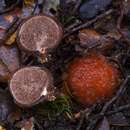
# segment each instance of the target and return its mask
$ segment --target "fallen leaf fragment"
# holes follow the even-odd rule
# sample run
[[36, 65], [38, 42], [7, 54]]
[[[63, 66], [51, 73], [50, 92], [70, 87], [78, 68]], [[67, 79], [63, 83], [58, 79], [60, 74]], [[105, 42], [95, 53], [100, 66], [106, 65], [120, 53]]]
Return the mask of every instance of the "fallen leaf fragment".
[[34, 129], [34, 125], [33, 120], [34, 122], [33, 118], [28, 119], [30, 120], [25, 121], [22, 128], [20, 129], [23, 130], [33, 130]]
[[90, 29], [84, 29], [80, 31], [79, 34], [80, 44], [81, 46], [91, 48], [89, 47], [94, 46], [99, 42], [101, 35], [99, 33], [94, 30]]
[[[114, 44], [113, 41], [106, 37], [104, 36], [106, 35], [102, 35], [95, 30], [93, 29], [84, 29], [79, 32], [80, 45], [81, 47], [88, 48], [88, 49], [93, 48], [97, 51], [97, 50], [101, 52], [102, 54], [106, 54], [111, 50], [114, 48]], [[108, 34], [108, 37], [115, 38], [117, 38], [117, 35], [114, 36], [113, 34]]]
[[15, 110], [15, 106], [13, 102], [13, 100], [9, 93], [6, 92], [8, 91], [0, 91], [0, 122], [3, 123], [7, 121], [9, 115]]
[[35, 1], [36, 0], [24, 0], [24, 4], [28, 6], [33, 5]]
[[19, 121], [22, 115], [22, 113], [21, 109], [17, 108], [16, 111], [11, 113], [8, 117], [8, 122], [12, 123], [12, 125], [15, 121]]
[[6, 130], [4, 127], [0, 126], [0, 130]]
[[11, 45], [15, 42], [16, 38], [16, 32], [12, 34], [7, 40], [5, 44], [10, 45]]

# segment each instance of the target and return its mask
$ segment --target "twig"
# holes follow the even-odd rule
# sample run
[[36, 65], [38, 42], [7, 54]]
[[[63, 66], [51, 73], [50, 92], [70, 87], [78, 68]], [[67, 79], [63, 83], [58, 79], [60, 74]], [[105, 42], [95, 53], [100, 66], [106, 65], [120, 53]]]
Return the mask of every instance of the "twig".
[[76, 22], [72, 24], [68, 27], [65, 29], [65, 33], [69, 32], [69, 31], [75, 27], [79, 26], [79, 24], [80, 26], [82, 22], [78, 20], [77, 22], [76, 20]]
[[12, 26], [13, 27], [9, 29], [7, 33], [6, 37], [10, 36], [13, 32], [14, 33], [22, 21], [22, 19], [18, 19], [16, 23]]
[[120, 95], [122, 95], [122, 92], [123, 94], [126, 89], [126, 86], [125, 86], [128, 81], [130, 77], [128, 76], [127, 76], [120, 87], [120, 88], [116, 94], [116, 96], [115, 96], [109, 101], [105, 104], [101, 112], [104, 113], [106, 112], [108, 108], [113, 102], [117, 100]]
[[130, 78], [129, 76], [127, 76], [120, 87], [120, 88], [116, 94], [116, 96], [114, 97], [109, 101], [105, 104], [101, 112], [95, 116], [90, 119], [93, 121], [91, 121], [89, 125], [88, 125], [86, 130], [93, 130], [100, 119], [102, 119], [102, 118], [105, 114], [106, 110], [107, 112], [108, 106], [109, 108], [111, 104], [116, 101], [121, 94], [126, 90], [126, 86], [125, 86], [128, 81]]
[[99, 114], [94, 117], [94, 119], [92, 119], [90, 123], [86, 129], [87, 130], [92, 130], [96, 127], [95, 126], [98, 122], [100, 120], [104, 117], [104, 114], [102, 113]]
[[121, 106], [115, 110], [107, 112], [105, 115], [108, 116], [116, 113], [122, 111], [124, 111], [130, 108], [130, 104], [125, 105]]
[[120, 30], [121, 29], [121, 25], [124, 15], [124, 1], [121, 1], [120, 4], [120, 15], [117, 21], [117, 29]]
[[85, 118], [84, 112], [81, 112], [81, 115], [79, 123], [77, 128], [76, 129], [76, 130], [80, 130]]
[[0, 11], [0, 15], [7, 13], [13, 10], [13, 8], [14, 10], [17, 5], [18, 7], [19, 1], [20, 0], [17, 0], [15, 4], [14, 4], [8, 8], [2, 11]]
[[92, 108], [87, 108], [83, 111], [80, 112], [80, 121], [78, 125], [76, 130], [80, 130], [85, 119], [87, 120], [90, 114], [92, 113], [93, 109], [94, 106], [90, 107]]
[[33, 10], [31, 14], [32, 15], [34, 15], [36, 10], [38, 6], [38, 0], [35, 0], [35, 5]]
[[13, 23], [13, 27], [12, 25], [10, 29], [7, 30], [9, 31], [6, 31], [4, 38], [0, 41], [0, 45], [4, 43], [7, 39], [8, 38], [14, 33], [22, 21], [22, 19], [18, 19], [16, 23], [14, 25]]
[[106, 16], [110, 15], [113, 11], [113, 9], [111, 9], [109, 10], [104, 13], [89, 21], [75, 28], [74, 28], [69, 32], [64, 35], [64, 39], [65, 38], [80, 30], [89, 26], [96, 22], [96, 21], [101, 19], [105, 17]]
[[80, 6], [82, 2], [82, 0], [77, 0], [76, 3], [76, 4], [72, 12], [74, 13], [72, 14], [75, 14]]
[[122, 0], [120, 3], [120, 15], [117, 21], [117, 29], [118, 31], [121, 35], [123, 40], [125, 40], [129, 45], [130, 43], [130, 41], [128, 37], [126, 36], [125, 35], [123, 31], [122, 33], [121, 24], [124, 17], [125, 11], [125, 2], [127, 2]]
[[16, 16], [13, 21], [6, 30], [6, 33], [10, 31], [9, 30], [16, 24], [16, 22], [20, 19]]

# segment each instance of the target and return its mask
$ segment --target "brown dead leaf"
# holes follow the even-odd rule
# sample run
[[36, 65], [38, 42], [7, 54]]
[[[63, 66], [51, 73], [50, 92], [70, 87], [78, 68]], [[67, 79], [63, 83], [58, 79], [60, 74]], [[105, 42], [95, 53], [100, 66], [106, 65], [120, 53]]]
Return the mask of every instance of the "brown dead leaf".
[[34, 128], [33, 118], [28, 119], [30, 120], [25, 121], [22, 128], [20, 129], [23, 130], [33, 130]]
[[99, 51], [103, 54], [105, 55], [109, 53], [108, 52], [114, 48], [114, 45], [113, 41], [108, 38], [104, 35], [102, 35], [97, 32], [95, 31], [97, 30], [91, 29], [84, 29], [79, 32], [80, 46], [82, 47], [89, 48], [87, 49], [92, 48], [93, 48], [97, 51]]
[[8, 117], [8, 121], [12, 123], [12, 124], [16, 121], [20, 120], [22, 114], [21, 110], [17, 108], [16, 111], [11, 113]]
[[95, 30], [89, 29], [84, 29], [79, 32], [80, 45], [84, 47], [88, 47], [88, 48], [92, 46], [96, 45], [100, 38], [101, 37], [99, 33], [98, 34]]
[[16, 38], [16, 32], [12, 34], [7, 40], [5, 44], [10, 45], [11, 45], [15, 42]]
[[0, 126], [0, 130], [6, 130], [4, 127]]
[[34, 4], [35, 0], [24, 0], [24, 4], [29, 6]]

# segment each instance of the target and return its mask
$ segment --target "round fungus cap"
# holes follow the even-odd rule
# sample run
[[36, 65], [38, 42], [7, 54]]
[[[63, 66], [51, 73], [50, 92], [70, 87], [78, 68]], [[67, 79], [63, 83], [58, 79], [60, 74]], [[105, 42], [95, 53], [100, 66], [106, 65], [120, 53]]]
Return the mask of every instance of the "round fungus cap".
[[41, 102], [41, 101], [45, 100], [49, 101], [54, 100], [55, 96], [54, 97], [54, 92], [53, 79], [50, 73], [47, 69], [42, 69], [39, 67], [35, 67], [31, 66], [33, 67], [26, 67], [19, 70], [14, 74], [10, 82], [10, 90], [13, 97], [17, 104], [23, 107], [30, 107]]
[[114, 94], [116, 90], [119, 86], [120, 80], [120, 71], [112, 64], [102, 55], [98, 54], [93, 54], [77, 59], [75, 59], [70, 65], [68, 69], [68, 75], [67, 82], [74, 98], [84, 105], [89, 106], [94, 104], [105, 100], [109, 98]]
[[47, 51], [52, 51], [53, 49], [57, 47], [61, 40], [62, 39], [63, 31], [60, 23], [52, 17], [51, 16], [43, 15], [37, 15], [32, 17], [31, 17], [26, 20], [20, 27], [18, 33], [18, 42], [20, 46], [21, 47], [25, 50], [29, 52], [37, 52], [37, 51], [43, 54], [49, 52]]

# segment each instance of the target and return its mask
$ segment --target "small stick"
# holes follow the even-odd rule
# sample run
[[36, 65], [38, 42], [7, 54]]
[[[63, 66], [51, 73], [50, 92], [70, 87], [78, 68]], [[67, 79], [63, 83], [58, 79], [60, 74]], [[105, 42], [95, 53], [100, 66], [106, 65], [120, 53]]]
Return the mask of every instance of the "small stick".
[[13, 21], [10, 25], [6, 30], [6, 33], [10, 31], [10, 30], [16, 23], [16, 22], [20, 19], [16, 16]]
[[122, 111], [124, 111], [130, 108], [130, 104], [125, 105], [121, 106], [117, 109], [112, 111], [107, 112], [105, 115], [108, 116], [116, 113]]
[[33, 10], [31, 14], [32, 15], [34, 15], [36, 10], [38, 6], [38, 0], [35, 0], [35, 5]]
[[76, 21], [76, 22], [72, 24], [68, 27], [65, 29], [65, 33], [69, 32], [69, 30], [70, 32], [72, 28], [73, 30], [73, 28], [78, 26], [81, 25], [82, 22], [80, 21]]
[[76, 130], [80, 130], [85, 118], [85, 116], [84, 112], [79, 113], [81, 114], [80, 120], [77, 128], [76, 129]]
[[121, 29], [121, 25], [124, 15], [124, 10], [125, 12], [124, 5], [124, 1], [121, 1], [120, 4], [120, 15], [117, 21], [117, 29], [120, 30]]
[[104, 113], [106, 112], [108, 108], [113, 102], [117, 100], [120, 95], [126, 90], [126, 86], [125, 86], [128, 81], [130, 77], [128, 75], [123, 82], [115, 97], [114, 97], [109, 101], [105, 104], [101, 112]]
[[120, 88], [117, 93], [115, 97], [114, 97], [109, 101], [105, 104], [101, 112], [95, 116], [90, 120], [92, 120], [86, 129], [87, 130], [92, 130], [96, 127], [95, 126], [100, 119], [102, 119], [102, 118], [105, 114], [105, 113], [110, 105], [117, 100], [120, 95], [126, 90], [126, 86], [125, 86], [128, 81], [130, 77], [128, 76], [127, 76], [120, 87]]
[[14, 10], [15, 7], [19, 4], [19, 0], [17, 0], [15, 4], [14, 4], [8, 8], [2, 11], [0, 11], [0, 15], [7, 13], [13, 10]]
[[76, 4], [73, 10], [73, 14], [75, 14], [80, 6], [82, 2], [82, 0], [77, 0], [76, 3]]
[[109, 10], [104, 13], [89, 21], [83, 24], [78, 26], [79, 27], [74, 28], [69, 32], [64, 35], [64, 39], [65, 38], [80, 30], [85, 28], [91, 25], [96, 22], [96, 21], [101, 19], [106, 16], [111, 15], [109, 14], [113, 13], [113, 9], [111, 9]]
[[21, 23], [22, 21], [22, 19], [18, 19], [13, 25], [10, 26], [12, 27], [8, 27], [11, 29], [7, 29], [4, 36], [2, 40], [0, 40], [0, 45], [1, 45], [6, 42], [7, 39], [16, 31], [18, 27]]

